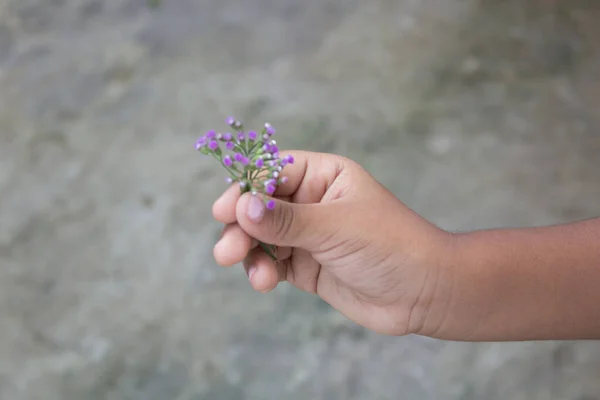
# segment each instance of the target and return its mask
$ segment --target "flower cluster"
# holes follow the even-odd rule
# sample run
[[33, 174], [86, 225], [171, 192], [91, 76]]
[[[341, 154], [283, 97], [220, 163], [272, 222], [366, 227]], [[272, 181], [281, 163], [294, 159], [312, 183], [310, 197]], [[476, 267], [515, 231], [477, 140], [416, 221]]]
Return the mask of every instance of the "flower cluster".
[[[210, 131], [198, 139], [195, 148], [203, 154], [212, 156], [219, 161], [229, 174], [225, 181], [229, 183], [238, 182], [243, 192], [250, 192], [254, 195], [261, 193], [269, 196], [273, 195], [279, 185], [287, 182], [287, 177], [281, 175], [283, 168], [289, 164], [293, 164], [294, 160], [293, 155], [280, 156], [277, 144], [273, 137], [276, 131], [269, 123], [265, 123], [261, 132], [250, 131], [245, 132], [243, 124], [231, 116], [225, 121], [234, 132], [218, 133], [214, 131]], [[265, 200], [267, 209], [273, 209], [275, 205], [274, 200]]]

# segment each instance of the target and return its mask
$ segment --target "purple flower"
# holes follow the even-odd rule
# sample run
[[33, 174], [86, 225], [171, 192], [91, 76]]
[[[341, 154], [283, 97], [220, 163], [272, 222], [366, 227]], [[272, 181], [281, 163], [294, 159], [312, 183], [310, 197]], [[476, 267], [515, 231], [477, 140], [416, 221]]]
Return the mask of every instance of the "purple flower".
[[203, 137], [199, 138], [196, 143], [196, 150], [200, 150], [200, 148], [204, 147], [206, 144], [206, 139], [203, 135]]
[[275, 129], [268, 123], [265, 123], [264, 128], [265, 126], [265, 132], [270, 136], [276, 133]]
[[[241, 122], [230, 116], [224, 120], [229, 127], [230, 132], [219, 133], [215, 130], [211, 130], [197, 140], [195, 146], [202, 154], [216, 156], [230, 175], [224, 180], [229, 184], [238, 183], [243, 192], [249, 192], [253, 195], [262, 194], [265, 198], [265, 205], [268, 210], [273, 210], [276, 206], [276, 200], [272, 199], [279, 185], [289, 182], [288, 177], [284, 176], [282, 170], [288, 164], [294, 164], [294, 159], [292, 155], [280, 156], [280, 150], [276, 142], [272, 137], [277, 131], [267, 122], [261, 131], [247, 131]], [[220, 148], [220, 143], [224, 143], [224, 149]], [[221, 152], [226, 149], [226, 155]]]
[[276, 188], [274, 185], [270, 184], [268, 184], [265, 188], [265, 192], [270, 195], [271, 195], [275, 192]]

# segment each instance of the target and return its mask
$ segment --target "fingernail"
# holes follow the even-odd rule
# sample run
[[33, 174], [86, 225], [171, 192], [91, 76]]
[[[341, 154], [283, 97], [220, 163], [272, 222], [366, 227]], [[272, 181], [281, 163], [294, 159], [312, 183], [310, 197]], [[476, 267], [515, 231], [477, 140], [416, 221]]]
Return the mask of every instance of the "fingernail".
[[247, 211], [247, 215], [250, 220], [257, 223], [261, 221], [264, 215], [265, 211], [265, 206], [262, 200], [257, 196], [250, 196]]
[[250, 282], [252, 279], [252, 277], [256, 271], [256, 267], [253, 266], [248, 269], [248, 278]]

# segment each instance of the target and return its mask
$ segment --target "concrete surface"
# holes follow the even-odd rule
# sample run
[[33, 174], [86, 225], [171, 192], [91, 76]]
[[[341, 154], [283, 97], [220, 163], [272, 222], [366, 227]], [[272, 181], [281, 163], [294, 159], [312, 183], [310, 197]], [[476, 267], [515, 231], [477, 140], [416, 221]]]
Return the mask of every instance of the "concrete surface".
[[335, 152], [355, 158], [413, 208], [440, 225], [451, 230], [557, 223], [600, 215], [600, 134], [598, 114], [600, 99], [600, 2], [579, 0], [369, 0], [164, 0], [161, 7], [151, 11], [144, 0], [0, 0], [0, 398], [4, 400], [129, 399], [152, 400], [323, 399], [600, 400], [600, 342], [481, 344], [447, 343], [417, 337], [391, 338], [374, 335], [351, 324], [319, 300], [284, 286], [266, 296], [251, 292], [241, 268], [218, 269], [210, 253], [221, 227], [210, 219], [210, 204], [225, 187], [219, 169], [192, 149], [195, 138], [206, 129], [220, 128], [224, 117], [232, 113], [250, 124], [273, 122], [285, 147]]

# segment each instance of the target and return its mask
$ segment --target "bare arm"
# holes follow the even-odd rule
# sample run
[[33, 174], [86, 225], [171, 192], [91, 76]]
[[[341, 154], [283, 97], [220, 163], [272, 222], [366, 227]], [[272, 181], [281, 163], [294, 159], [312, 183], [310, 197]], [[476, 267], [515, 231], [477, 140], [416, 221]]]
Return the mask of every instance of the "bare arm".
[[525, 340], [600, 339], [600, 218], [571, 224], [537, 228], [480, 231], [455, 235], [455, 254], [445, 280], [439, 287], [446, 304], [438, 308], [437, 323], [428, 329], [433, 336], [453, 340], [492, 341]]

